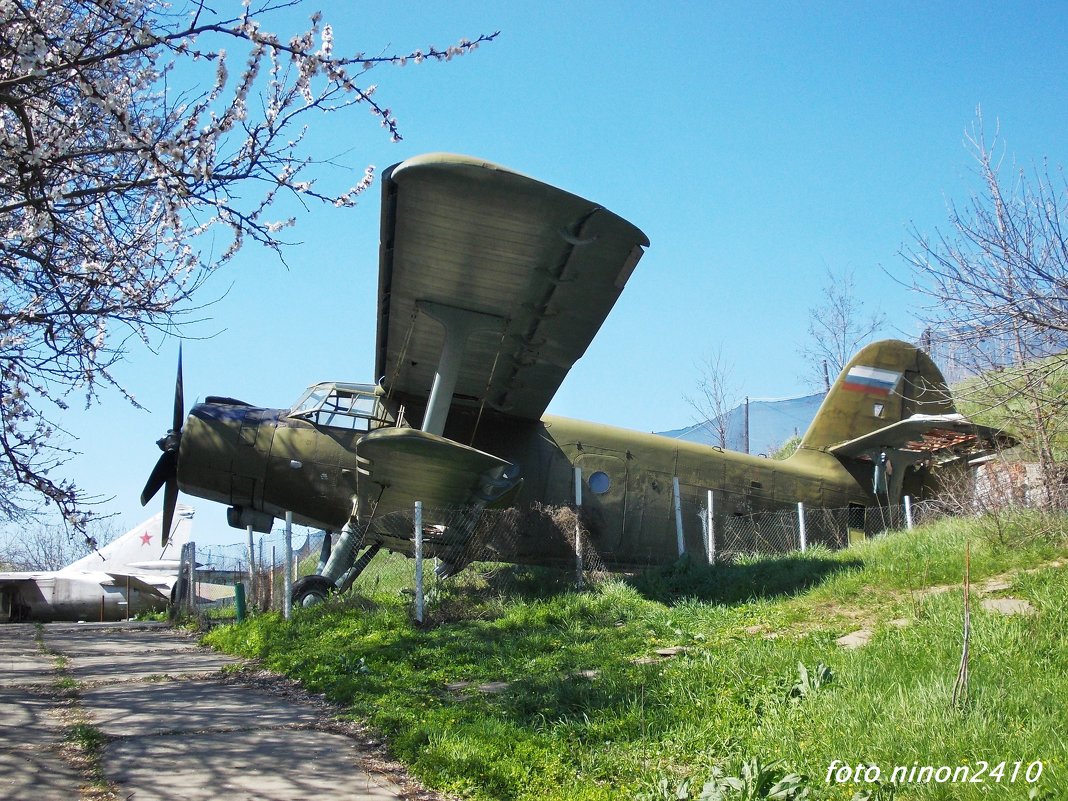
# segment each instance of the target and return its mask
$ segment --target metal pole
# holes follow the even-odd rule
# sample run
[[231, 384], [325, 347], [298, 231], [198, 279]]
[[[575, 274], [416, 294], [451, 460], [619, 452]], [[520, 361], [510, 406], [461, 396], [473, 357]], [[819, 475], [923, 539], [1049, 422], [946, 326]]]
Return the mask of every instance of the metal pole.
[[253, 527], [251, 524], [246, 526], [248, 551], [249, 575], [248, 595], [255, 600], [256, 581], [255, 583], [255, 554], [253, 532]]
[[750, 410], [749, 397], [746, 395], [744, 405], [744, 452], [749, 455], [750, 452]]
[[415, 620], [421, 625], [424, 620], [424, 597], [423, 574], [423, 527], [422, 523], [423, 509], [422, 501], [414, 501], [414, 547], [415, 569]]
[[681, 497], [679, 481], [677, 476], [674, 476], [673, 483], [674, 507], [678, 555], [681, 557], [685, 552], [685, 547], [681, 507]]
[[285, 525], [284, 542], [285, 552], [283, 614], [286, 620], [290, 619], [292, 614], [292, 587], [293, 579], [292, 570], [293, 560], [292, 537], [292, 512], [288, 511], [285, 514]]
[[271, 564], [268, 605], [268, 608], [273, 610], [273, 591], [275, 583], [276, 573], [276, 546], [272, 545], [271, 548]]
[[800, 548], [801, 552], [805, 552], [807, 548], [806, 526], [804, 508], [803, 502], [798, 502], [797, 506], [798, 514], [799, 530]]
[[576, 580], [578, 585], [582, 586], [584, 579], [584, 571], [581, 520], [582, 494], [582, 468], [577, 466], [574, 469], [575, 513], [575, 542], [576, 564]]
[[188, 579], [188, 606], [190, 614], [195, 614], [196, 610], [195, 578], [196, 560], [196, 552], [195, 543], [188, 542], [189, 550]]
[[913, 521], [911, 501], [910, 496], [906, 495], [904, 497], [904, 506], [907, 530], [912, 530], [914, 525]]
[[239, 581], [235, 585], [235, 607], [237, 622], [243, 622], [246, 616], [246, 608], [245, 589], [243, 583]]
[[707, 540], [707, 545], [706, 547], [709, 564], [715, 564], [715, 544], [714, 521], [714, 511], [713, 507], [714, 499], [712, 490], [707, 490], [707, 522], [706, 526]]

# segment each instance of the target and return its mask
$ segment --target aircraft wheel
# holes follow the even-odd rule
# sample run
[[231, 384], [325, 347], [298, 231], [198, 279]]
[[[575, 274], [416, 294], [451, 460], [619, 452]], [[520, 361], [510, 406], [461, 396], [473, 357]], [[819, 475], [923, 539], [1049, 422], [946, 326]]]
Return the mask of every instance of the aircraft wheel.
[[328, 579], [319, 575], [309, 575], [299, 579], [294, 583], [292, 593], [293, 607], [304, 607], [311, 606], [325, 601], [328, 596], [336, 590], [336, 586]]

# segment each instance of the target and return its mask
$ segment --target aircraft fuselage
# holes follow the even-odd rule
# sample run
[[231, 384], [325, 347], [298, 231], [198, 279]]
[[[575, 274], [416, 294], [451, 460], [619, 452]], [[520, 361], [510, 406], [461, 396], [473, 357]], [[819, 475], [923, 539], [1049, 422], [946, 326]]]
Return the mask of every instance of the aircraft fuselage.
[[[686, 551], [703, 550], [701, 517], [711, 490], [716, 519], [784, 509], [800, 503], [823, 507], [867, 506], [876, 503], [871, 491], [833, 456], [819, 451], [804, 451], [782, 462], [650, 434], [552, 416], [529, 422], [505, 417], [478, 418], [474, 411], [454, 410], [444, 436], [512, 463], [523, 483], [507, 504], [518, 509], [565, 507], [575, 504], [575, 468], [583, 472], [583, 523], [602, 559], [611, 564], [649, 564], [677, 559], [674, 479], [678, 479]], [[271, 520], [291, 511], [296, 522], [333, 531], [343, 528], [358, 498], [362, 513], [382, 517], [394, 511], [410, 511], [417, 496], [365, 480], [356, 447], [366, 431], [350, 425], [330, 425], [284, 410], [258, 408], [227, 399], [212, 398], [194, 408], [185, 424], [177, 476], [182, 491], [230, 505], [230, 525], [269, 531]], [[514, 559], [524, 562], [550, 562], [568, 558], [568, 545], [561, 537], [539, 532], [536, 527], [518, 534]], [[410, 541], [386, 534], [383, 543], [392, 550], [408, 551]]]
[[167, 605], [166, 598], [131, 587], [127, 593], [127, 588], [106, 574], [65, 575], [56, 571], [29, 581], [4, 586], [0, 592], [0, 621], [32, 621], [43, 622], [81, 620], [92, 622], [116, 621], [147, 612], [163, 611]]

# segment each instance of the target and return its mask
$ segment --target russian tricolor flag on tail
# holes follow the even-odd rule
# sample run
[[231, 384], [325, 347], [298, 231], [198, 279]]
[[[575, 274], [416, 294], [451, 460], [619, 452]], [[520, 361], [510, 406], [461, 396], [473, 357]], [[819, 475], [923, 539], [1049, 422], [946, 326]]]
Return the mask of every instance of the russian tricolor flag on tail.
[[843, 382], [842, 388], [847, 390], [863, 392], [874, 395], [887, 396], [895, 389], [903, 374], [897, 372], [859, 365], [850, 368]]

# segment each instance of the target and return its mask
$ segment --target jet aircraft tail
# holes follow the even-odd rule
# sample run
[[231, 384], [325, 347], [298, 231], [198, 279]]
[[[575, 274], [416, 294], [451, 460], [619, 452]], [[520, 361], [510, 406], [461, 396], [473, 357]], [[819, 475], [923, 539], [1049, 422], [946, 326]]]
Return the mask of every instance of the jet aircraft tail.
[[865, 346], [846, 366], [831, 388], [802, 440], [799, 450], [828, 450], [843, 443], [860, 438], [916, 415], [951, 415], [957, 412], [942, 373], [926, 353], [905, 341], [885, 340]]
[[155, 515], [105, 546], [85, 556], [59, 571], [60, 573], [103, 572], [147, 572], [158, 571], [177, 572], [182, 547], [191, 537], [194, 508], [184, 505], [178, 505], [175, 512], [171, 535], [166, 548], [161, 547], [162, 512]]

